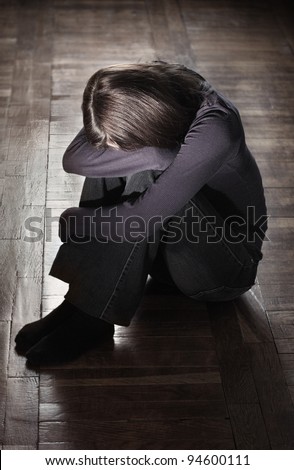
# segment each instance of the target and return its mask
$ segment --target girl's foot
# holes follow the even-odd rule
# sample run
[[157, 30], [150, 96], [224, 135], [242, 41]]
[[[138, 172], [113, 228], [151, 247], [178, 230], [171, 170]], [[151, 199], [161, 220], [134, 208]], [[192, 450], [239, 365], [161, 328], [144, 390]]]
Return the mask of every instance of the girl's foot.
[[44, 337], [27, 351], [26, 355], [29, 365], [37, 366], [61, 363], [75, 359], [88, 350], [100, 345], [104, 341], [112, 337], [114, 333], [114, 326], [111, 324], [91, 316], [72, 306], [72, 313], [66, 320], [61, 323], [52, 331]]
[[65, 300], [56, 308], [49, 314], [44, 318], [26, 325], [20, 330], [15, 338], [16, 346], [16, 351], [20, 354], [24, 354], [33, 346], [45, 336], [49, 334], [57, 327], [71, 316], [73, 307], [70, 303]]

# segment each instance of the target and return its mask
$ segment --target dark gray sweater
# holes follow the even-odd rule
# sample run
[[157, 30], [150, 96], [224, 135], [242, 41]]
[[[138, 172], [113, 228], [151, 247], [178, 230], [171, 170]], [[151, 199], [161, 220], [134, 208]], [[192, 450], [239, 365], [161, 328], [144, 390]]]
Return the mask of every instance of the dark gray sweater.
[[[160, 175], [137, 199], [110, 206], [102, 206], [96, 213], [94, 208], [69, 208], [61, 216], [60, 230], [61, 240], [66, 241], [65, 223], [71, 215], [77, 216], [77, 234], [83, 233], [84, 216], [91, 216], [91, 224], [86, 224], [86, 231], [97, 237], [104, 237], [128, 239], [133, 230], [126, 220], [137, 215], [140, 221], [138, 233], [148, 237], [154, 228], [154, 224], [150, 224], [150, 219], [161, 218], [166, 220], [178, 212], [200, 189], [223, 217], [236, 217], [239, 232], [246, 234], [250, 245], [260, 249], [266, 228], [266, 208], [261, 177], [255, 161], [246, 144], [243, 128], [238, 110], [231, 102], [215, 91], [214, 99], [200, 107], [180, 148], [174, 151], [147, 147], [132, 152], [113, 149], [97, 149], [88, 143], [83, 129], [76, 137], [66, 150], [63, 159], [63, 164], [65, 171], [91, 177], [129, 176], [145, 170], [156, 170]], [[156, 230], [160, 230], [161, 224], [156, 224]]]

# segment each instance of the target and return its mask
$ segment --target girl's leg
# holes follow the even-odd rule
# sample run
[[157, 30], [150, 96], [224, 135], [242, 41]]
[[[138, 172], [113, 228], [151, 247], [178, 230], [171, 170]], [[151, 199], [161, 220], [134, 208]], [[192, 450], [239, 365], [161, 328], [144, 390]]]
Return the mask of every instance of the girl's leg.
[[[149, 244], [145, 241], [134, 243], [127, 242], [117, 243], [109, 241], [105, 243], [94, 240], [82, 246], [69, 241], [66, 254], [62, 254], [62, 259], [57, 257], [51, 269], [50, 274], [69, 283], [69, 289], [65, 296], [66, 300], [89, 315], [114, 324], [128, 326], [140, 302], [152, 260]], [[67, 258], [71, 252], [78, 252], [79, 263], [74, 272], [67, 272], [65, 277], [60, 276], [59, 265], [63, 269], [63, 264], [67, 264]]]
[[[127, 242], [101, 241], [93, 239], [82, 243], [70, 241], [62, 245], [53, 263], [49, 274], [68, 283], [70, 288], [65, 296], [66, 300], [89, 315], [114, 324], [128, 326], [141, 300], [149, 270], [154, 258], [159, 241], [150, 244], [145, 240], [135, 243]], [[86, 178], [80, 201], [80, 206], [96, 206], [102, 203], [107, 205], [118, 201], [124, 197], [124, 178], [90, 179]], [[138, 174], [138, 180], [134, 174], [131, 182], [128, 186], [128, 192], [132, 191], [138, 193], [137, 188], [142, 189], [142, 174]]]
[[170, 279], [186, 295], [197, 300], [206, 301], [223, 301], [230, 300], [249, 290], [255, 281], [258, 263], [262, 256], [261, 252], [253, 245], [249, 246], [246, 240], [239, 237], [214, 208], [204, 195], [200, 192], [177, 214], [178, 218], [173, 219], [173, 225], [169, 223], [168, 230], [173, 230], [174, 236], [167, 232], [167, 237], [163, 238], [159, 246], [156, 259], [151, 271], [155, 278], [157, 274], [154, 270], [157, 262], [166, 281], [170, 284]]
[[[60, 248], [51, 269], [50, 274], [64, 281], [69, 283], [69, 289], [65, 297], [65, 301], [47, 316], [43, 319], [25, 326], [16, 337], [17, 349], [21, 352], [25, 353], [30, 363], [36, 365], [62, 361], [71, 359], [79, 355], [85, 350], [107, 337], [112, 336], [114, 331], [113, 324], [128, 325], [137, 308], [143, 293], [154, 248], [150, 250], [147, 242], [135, 243], [117, 243], [111, 242], [105, 243], [95, 240], [91, 240], [86, 243], [72, 242], [64, 243]], [[81, 206], [114, 202], [114, 196], [118, 202], [125, 186], [121, 177], [112, 179], [86, 179], [81, 198]]]

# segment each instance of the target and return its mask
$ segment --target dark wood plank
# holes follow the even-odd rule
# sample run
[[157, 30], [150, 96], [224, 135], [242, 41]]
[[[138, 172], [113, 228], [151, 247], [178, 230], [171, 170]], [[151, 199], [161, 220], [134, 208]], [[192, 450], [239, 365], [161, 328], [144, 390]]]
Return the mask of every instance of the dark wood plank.
[[264, 243], [263, 248], [264, 258], [259, 266], [258, 273], [258, 277], [260, 285], [267, 284], [291, 284], [293, 281], [293, 263], [291, 263], [292, 253], [292, 247], [294, 219], [293, 217], [270, 217], [269, 222], [269, 227], [266, 235], [268, 240]]
[[229, 412], [234, 434], [237, 449], [256, 450], [261, 449], [259, 450], [271, 449], [265, 425], [260, 407], [258, 404], [233, 404], [229, 406]]
[[224, 402], [224, 397], [222, 387], [220, 383], [180, 383], [180, 379], [177, 384], [155, 384], [157, 383], [142, 384], [138, 383], [135, 388], [133, 384], [125, 385], [105, 385], [97, 380], [87, 378], [81, 379], [79, 381], [67, 379], [55, 379], [53, 389], [53, 376], [50, 381], [41, 379], [40, 398], [43, 404], [62, 403], [65, 397], [67, 403], [71, 403], [72, 407], [75, 403], [88, 402], [90, 394], [95, 402], [94, 395], [101, 401], [120, 402], [132, 403], [151, 402], [155, 401], [159, 402], [194, 401], [203, 401], [207, 400]]
[[1, 321], [0, 324], [0, 369], [1, 373], [0, 382], [0, 444], [3, 445], [4, 435], [4, 426], [6, 409], [7, 391], [7, 370], [9, 349], [10, 329], [10, 322], [5, 321]]
[[4, 440], [4, 445], [25, 446], [29, 446], [33, 448], [37, 448], [38, 434], [38, 380], [35, 376], [31, 378], [9, 378], [8, 381], [7, 397], [6, 420]]
[[[294, 384], [294, 371], [293, 369], [287, 370], [288, 369], [284, 370], [284, 374], [287, 385], [293, 386]], [[284, 355], [280, 355], [280, 359], [281, 358], [285, 355], [283, 354]]]
[[111, 449], [160, 449], [171, 448], [171, 444], [177, 448], [184, 448], [184, 443], [188, 443], [192, 444], [192, 448], [214, 449], [232, 447], [233, 443], [232, 435], [229, 421], [219, 418], [212, 419], [202, 418], [177, 421], [171, 421], [167, 422], [159, 421], [148, 422], [144, 421], [137, 421], [91, 422], [83, 421], [77, 426], [75, 422], [44, 422], [40, 423], [40, 449], [43, 443], [70, 442], [74, 442], [78, 449], [83, 444], [86, 448]]
[[41, 299], [41, 290], [42, 278], [18, 278], [17, 285], [17, 291], [14, 305], [13, 314], [13, 320], [19, 323], [23, 323], [36, 320], [40, 317]]
[[[294, 219], [293, 217], [270, 217], [269, 219], [268, 230], [266, 234], [268, 240], [264, 242], [263, 248], [263, 252], [271, 251], [274, 247], [280, 248], [282, 243], [284, 244], [284, 248], [291, 248], [291, 243], [293, 239]], [[279, 254], [282, 255], [282, 249]]]
[[[181, 350], [172, 351], [172, 349], [160, 350], [159, 348], [154, 351], [145, 350], [137, 351], [132, 348], [129, 341], [129, 347], [121, 347], [118, 343], [112, 352], [110, 349], [114, 347], [109, 344], [109, 351], [100, 349], [91, 351], [87, 353], [80, 358], [68, 364], [60, 365], [58, 368], [86, 368], [90, 369], [104, 366], [121, 368], [122, 370], [126, 367], [138, 367], [142, 366], [150, 368], [156, 364], [160, 367], [168, 367], [171, 362], [171, 350], [172, 352], [172, 362], [175, 367], [194, 366], [199, 366], [212, 367], [218, 365], [216, 354], [214, 350], [195, 351]], [[53, 369], [57, 368], [55, 365]]]
[[4, 187], [5, 182], [4, 178], [1, 178], [0, 181], [0, 204], [2, 204], [2, 199]]
[[278, 23], [288, 42], [290, 47], [294, 50], [293, 22], [293, 11], [291, 3], [287, 0], [284, 0], [280, 2], [273, 1], [271, 2], [273, 9], [278, 21]]
[[11, 318], [13, 303], [16, 287], [16, 271], [18, 254], [19, 250], [19, 246], [16, 240], [1, 240], [0, 247], [0, 300], [1, 298], [0, 307], [0, 320], [10, 320]]
[[157, 2], [154, 0], [150, 0], [152, 1], [145, 2], [148, 13], [149, 21], [153, 42], [154, 48], [159, 59], [164, 60], [170, 60], [174, 52], [173, 47], [173, 43], [170, 37], [170, 33], [167, 27], [167, 13], [165, 7], [165, 2]]
[[249, 404], [258, 403], [258, 399], [256, 391], [255, 384], [250, 365], [250, 358], [247, 347], [244, 345], [235, 307], [233, 302], [224, 302], [222, 303], [210, 303], [208, 307], [212, 324], [212, 328], [216, 342], [216, 346], [220, 367], [220, 372], [226, 398], [228, 405], [235, 404]]
[[251, 138], [249, 141], [250, 147], [258, 163], [265, 161], [267, 162], [271, 161], [275, 162], [284, 161], [291, 161], [293, 157], [294, 143], [290, 136], [286, 139], [279, 138], [275, 139], [271, 138], [272, 137], [268, 135], [266, 139]]
[[294, 386], [290, 386], [289, 389], [293, 403], [294, 405]]
[[250, 349], [252, 361], [251, 364], [263, 415], [272, 449], [293, 449], [294, 441], [294, 410], [289, 391], [286, 385], [283, 373], [275, 347], [272, 343], [250, 343]]
[[[6, 176], [5, 181], [4, 187], [3, 189], [2, 204], [0, 208], [0, 212], [1, 220], [5, 220], [5, 226], [4, 223], [1, 227], [0, 239], [16, 239], [20, 238], [21, 229], [21, 225], [19, 222], [22, 216], [22, 200], [24, 192], [25, 182], [25, 178], [22, 176]], [[14, 214], [14, 217], [11, 217], [11, 210]]]
[[[24, 126], [28, 122], [32, 121], [34, 122], [36, 121], [47, 120], [50, 113], [50, 101], [45, 97], [48, 92], [46, 89], [46, 94], [41, 98], [35, 100], [28, 104], [19, 103], [17, 104], [11, 103], [8, 110], [8, 123], [10, 127], [15, 126]], [[23, 71], [24, 73], [25, 64], [21, 64], [17, 62], [14, 72], [16, 74], [19, 69], [20, 76]], [[31, 73], [42, 70], [44, 66], [40, 62], [37, 67], [33, 70], [31, 70]], [[47, 64], [46, 68], [43, 74], [47, 74], [47, 80], [50, 75], [50, 64]], [[21, 76], [18, 78], [21, 79]], [[16, 80], [15, 74], [14, 76]]]
[[287, 384], [292, 397], [293, 399], [293, 395], [294, 375], [294, 354], [285, 353], [279, 355], [280, 362], [282, 367], [285, 378], [285, 380]]
[[293, 277], [294, 271], [292, 259], [283, 260], [277, 257], [274, 261], [267, 260], [265, 257], [264, 261], [260, 264], [258, 271], [258, 276], [261, 286], [264, 284], [276, 284], [280, 282], [283, 284], [291, 284], [293, 281]]
[[269, 314], [269, 319], [271, 327], [273, 334], [276, 339], [287, 339], [294, 338], [294, 316], [293, 311], [270, 311]]
[[[200, 321], [208, 319], [207, 309], [203, 302], [196, 302], [183, 296], [163, 296], [146, 296], [144, 297], [136, 315], [135, 321], [142, 321], [146, 322], [150, 321], [154, 321], [155, 318], [160, 319], [164, 319], [164, 321], [175, 321], [175, 317], [178, 321], [180, 317], [184, 320], [193, 321]], [[182, 308], [183, 312], [179, 312], [180, 308]]]
[[43, 120], [36, 120], [36, 121], [27, 123], [22, 126], [18, 126], [14, 125], [10, 130], [10, 142], [8, 156], [8, 160], [19, 160], [23, 161], [24, 159], [29, 160], [31, 155], [32, 151], [37, 150], [43, 150], [47, 149], [48, 143], [48, 139], [49, 123]]
[[280, 361], [283, 369], [286, 370], [294, 370], [294, 354], [283, 354], [281, 355], [280, 356]]
[[265, 188], [265, 195], [267, 203], [268, 214], [272, 216], [283, 217], [294, 217], [294, 205], [293, 200], [294, 192], [294, 188], [287, 188]]
[[244, 342], [272, 342], [273, 338], [266, 313], [266, 312], [263, 306], [263, 301], [259, 286], [255, 285], [252, 289], [243, 295], [234, 302], [236, 308]]
[[188, 336], [184, 335], [166, 336], [160, 336], [156, 334], [155, 336], [144, 336], [144, 332], [142, 336], [134, 335], [130, 341], [130, 336], [115, 336], [116, 347], [122, 352], [126, 350], [132, 353], [139, 354], [143, 352], [149, 352], [153, 351], [157, 353], [164, 352], [168, 352], [169, 354], [173, 354], [177, 352], [185, 352], [188, 350], [192, 352], [202, 352], [207, 351], [208, 353], [215, 350], [215, 346], [214, 339], [209, 337], [195, 337], [194, 335]]
[[276, 339], [275, 344], [276, 342], [277, 349], [279, 354], [294, 353], [294, 338], [289, 338], [285, 339]]
[[78, 385], [87, 382], [89, 386], [122, 386], [133, 385], [135, 390], [139, 387], [143, 386], [154, 385], [158, 386], [167, 385], [171, 386], [176, 385], [215, 384], [220, 384], [221, 380], [218, 367], [214, 366], [209, 367], [201, 366], [187, 366], [175, 367], [172, 365], [165, 367], [160, 367], [154, 365], [147, 368], [142, 365], [141, 367], [125, 367], [122, 375], [122, 370], [116, 367], [82, 368], [59, 368], [43, 369], [41, 376], [41, 384], [45, 387], [53, 387], [58, 382], [58, 386], [66, 386], [72, 383], [72, 379]]
[[294, 186], [294, 161], [279, 161], [265, 160], [263, 161], [259, 161], [258, 164], [263, 180], [264, 187], [270, 188], [281, 188], [285, 187], [288, 188]]
[[173, 63], [175, 61], [193, 69], [195, 66], [195, 57], [193, 52], [191, 48], [190, 38], [188, 37], [186, 25], [183, 19], [182, 13], [179, 2], [176, 0], [165, 0], [165, 8], [167, 20], [167, 27], [169, 31], [170, 35], [170, 41], [174, 48], [174, 56], [172, 59]]
[[212, 337], [211, 327], [209, 321], [181, 321], [179, 317], [179, 321], [166, 321], [158, 320], [155, 324], [150, 321], [141, 322], [137, 321], [132, 324], [132, 328], [128, 328], [117, 326], [115, 327], [116, 337], [127, 337], [127, 338], [147, 336], [175, 336], [179, 335], [182, 337], [198, 337], [207, 338]]
[[194, 419], [200, 417], [204, 417], [208, 420], [221, 417], [224, 419], [228, 417], [224, 403], [220, 401], [213, 401], [203, 400], [199, 401], [189, 400], [179, 401], [175, 400], [170, 402], [158, 401], [147, 402], [143, 401], [135, 402], [113, 401], [108, 399], [104, 400], [100, 398], [99, 393], [88, 394], [87, 399], [72, 403], [67, 401], [65, 395], [65, 401], [58, 403], [41, 403], [40, 408], [40, 422], [52, 421], [59, 422], [71, 422], [75, 421], [79, 423], [86, 422], [94, 422], [98, 419], [105, 422], [121, 421], [127, 421], [131, 416], [132, 420], [147, 421], [163, 421], [168, 422], [176, 420]]
[[[5, 176], [25, 176], [27, 172], [27, 161], [11, 160], [6, 162]], [[4, 188], [4, 183], [3, 185], [3, 190]], [[3, 180], [4, 182], [4, 177]]]
[[294, 284], [289, 284], [283, 283], [285, 284], [276, 283], [278, 284], [262, 284], [261, 288], [263, 295], [264, 305], [267, 311], [272, 311], [283, 310], [281, 311], [290, 310], [294, 310]]
[[[263, 116], [243, 116], [242, 120], [246, 134], [250, 140], [259, 136], [261, 132], [265, 131], [270, 134], [271, 138], [289, 138], [291, 135], [291, 128], [293, 128], [293, 116], [280, 116], [278, 121], [270, 119], [272, 118], [264, 112]], [[281, 96], [281, 99], [287, 98], [288, 92], [287, 87], [285, 87], [284, 96]], [[275, 91], [275, 96], [278, 98], [281, 93], [281, 89]]]
[[18, 273], [18, 277], [22, 277], [41, 278], [43, 271], [43, 260], [44, 230], [44, 219], [45, 213], [43, 205], [32, 205], [28, 206], [23, 206], [21, 218], [21, 239], [19, 242], [20, 247], [19, 252], [17, 269]]

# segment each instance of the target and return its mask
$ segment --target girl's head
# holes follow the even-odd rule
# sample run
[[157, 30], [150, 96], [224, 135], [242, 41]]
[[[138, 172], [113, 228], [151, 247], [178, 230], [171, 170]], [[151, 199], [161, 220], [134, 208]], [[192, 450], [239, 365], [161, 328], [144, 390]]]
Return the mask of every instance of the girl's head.
[[90, 78], [84, 91], [82, 108], [85, 129], [88, 140], [95, 146], [115, 146], [125, 150], [133, 150], [145, 146], [173, 148], [182, 142], [197, 111], [211, 90], [207, 82], [197, 73], [181, 65], [161, 62], [153, 62], [144, 64], [116, 65], [100, 69]]

